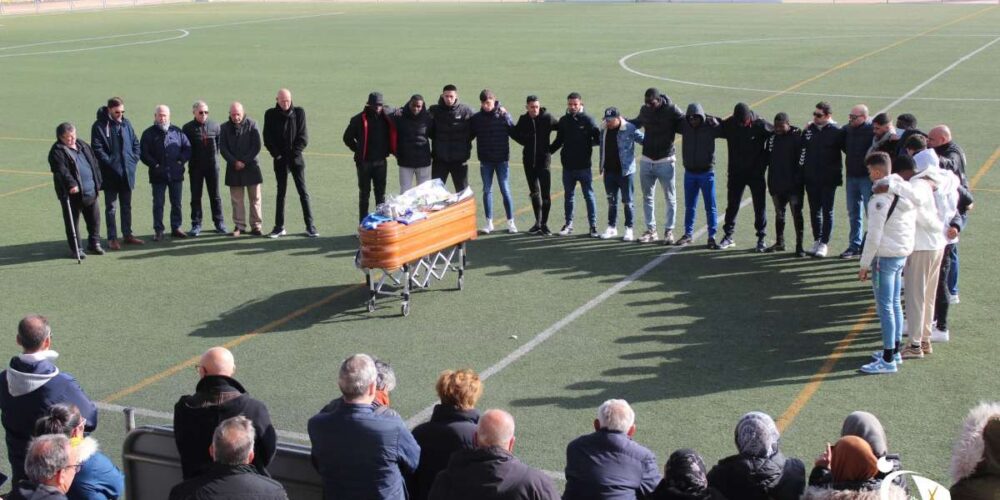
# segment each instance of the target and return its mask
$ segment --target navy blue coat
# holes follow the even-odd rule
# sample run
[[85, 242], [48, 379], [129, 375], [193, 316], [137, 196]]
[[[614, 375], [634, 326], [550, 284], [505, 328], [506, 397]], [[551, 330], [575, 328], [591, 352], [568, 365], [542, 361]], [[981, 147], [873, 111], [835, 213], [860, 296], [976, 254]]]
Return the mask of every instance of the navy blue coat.
[[414, 472], [419, 464], [420, 448], [403, 421], [397, 416], [377, 415], [371, 405], [343, 403], [334, 407], [332, 412], [321, 412], [310, 419], [307, 426], [312, 446], [313, 462], [323, 481], [324, 499], [361, 500], [404, 500], [408, 498], [404, 477]]
[[[91, 130], [91, 145], [98, 160], [102, 175], [105, 181], [105, 185], [117, 188], [127, 185], [129, 190], [134, 190], [135, 184], [136, 168], [140, 159], [140, 146], [139, 139], [129, 120], [123, 117], [120, 124], [109, 118], [106, 105], [97, 110], [96, 119]], [[120, 144], [116, 142], [116, 138], [120, 132], [121, 139]]]
[[661, 479], [656, 457], [653, 452], [632, 440], [624, 433], [602, 429], [592, 433], [576, 438], [567, 446], [566, 485], [563, 500], [580, 500], [589, 499], [600, 500], [617, 499], [621, 500], [641, 498], [650, 494], [655, 490]]
[[509, 113], [500, 113], [499, 108], [499, 101], [493, 111], [487, 112], [481, 110], [472, 116], [470, 126], [471, 136], [476, 139], [477, 149], [477, 157], [480, 162], [493, 163], [508, 162], [510, 157], [509, 146], [509, 137], [514, 125], [512, 118]]
[[75, 476], [67, 495], [70, 500], [105, 500], [124, 496], [124, 475], [112, 462], [108, 457], [99, 451], [97, 442], [88, 436], [77, 446], [78, 454], [78, 462], [82, 464]]
[[841, 128], [844, 137], [844, 141], [842, 146], [845, 154], [845, 169], [847, 177], [868, 177], [868, 170], [864, 163], [865, 159], [872, 144], [874, 136], [873, 126], [870, 121], [856, 127], [848, 124]]
[[36, 420], [42, 416], [53, 404], [68, 403], [78, 407], [82, 416], [87, 420], [85, 431], [90, 432], [97, 428], [98, 411], [73, 376], [59, 371], [49, 359], [38, 361], [25, 361], [18, 355], [11, 359], [8, 369], [0, 373], [0, 408], [2, 424], [6, 432], [7, 453], [11, 464], [13, 483], [24, 478], [24, 462], [28, 443], [33, 433]]
[[143, 132], [140, 142], [141, 158], [143, 162], [149, 169], [149, 180], [151, 184], [163, 184], [184, 181], [185, 165], [191, 157], [191, 145], [187, 137], [180, 128], [172, 125], [165, 131], [154, 124]]

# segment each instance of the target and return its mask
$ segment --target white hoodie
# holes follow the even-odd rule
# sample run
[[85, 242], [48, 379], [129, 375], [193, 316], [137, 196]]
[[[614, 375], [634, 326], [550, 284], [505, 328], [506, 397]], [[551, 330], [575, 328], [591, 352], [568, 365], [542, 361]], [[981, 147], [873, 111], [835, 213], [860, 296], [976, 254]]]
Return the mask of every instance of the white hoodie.
[[[947, 206], [950, 192], [954, 194], [953, 206], [957, 206], [957, 185], [947, 176], [941, 175], [942, 171], [938, 166], [939, 160], [933, 149], [926, 149], [916, 154], [913, 159], [917, 165], [916, 174], [908, 182], [895, 175], [889, 177], [889, 192], [909, 201], [916, 207], [916, 227], [914, 243], [914, 251], [941, 251], [948, 243], [946, 236], [947, 224], [951, 217], [943, 218], [948, 212]], [[956, 212], [952, 211], [951, 216]]]
[[[873, 194], [868, 203], [868, 227], [860, 262], [860, 267], [866, 269], [871, 267], [875, 257], [908, 257], [914, 249], [917, 211], [912, 203], [904, 197], [900, 196], [890, 217], [889, 210], [893, 201], [894, 195], [887, 193]], [[905, 182], [902, 178], [894, 174], [878, 182], [880, 183], [891, 183], [894, 177], [896, 182]]]

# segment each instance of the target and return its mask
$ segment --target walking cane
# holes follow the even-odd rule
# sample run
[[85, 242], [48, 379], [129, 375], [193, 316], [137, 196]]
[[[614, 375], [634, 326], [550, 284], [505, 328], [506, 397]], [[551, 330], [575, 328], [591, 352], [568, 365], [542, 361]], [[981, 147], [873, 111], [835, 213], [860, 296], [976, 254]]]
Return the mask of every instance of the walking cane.
[[80, 257], [80, 251], [79, 242], [71, 209], [69, 197], [71, 194], [67, 193], [64, 199], [64, 204], [67, 214], [67, 219], [69, 222], [73, 240], [73, 245], [76, 258], [78, 264], [82, 264], [82, 261]]

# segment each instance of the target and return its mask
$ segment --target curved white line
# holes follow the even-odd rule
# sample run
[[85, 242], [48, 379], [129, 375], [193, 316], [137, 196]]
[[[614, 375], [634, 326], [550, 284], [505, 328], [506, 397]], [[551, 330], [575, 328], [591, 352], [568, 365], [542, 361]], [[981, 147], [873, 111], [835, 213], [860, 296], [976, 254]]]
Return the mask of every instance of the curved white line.
[[[618, 62], [621, 68], [633, 74], [648, 78], [680, 84], [713, 89], [774, 94], [780, 93], [784, 94], [805, 96], [868, 99], [895, 99], [899, 96], [884, 96], [822, 93], [806, 92], [789, 92], [780, 90], [730, 86], [684, 80], [649, 74], [633, 69], [627, 64], [628, 60], [636, 56], [653, 52], [675, 50], [696, 47], [750, 43], [790, 41], [800, 41], [807, 38], [812, 39], [828, 39], [887, 38], [891, 35], [869, 35], [833, 35], [810, 37], [783, 37], [712, 41], [654, 48], [634, 52], [621, 57]], [[1000, 102], [1000, 98], [915, 97], [909, 100], [957, 102]], [[993, 37], [997, 35], [930, 35], [943, 38], [962, 37]]]
[[142, 45], [166, 42], [181, 39], [190, 35], [190, 31], [183, 29], [176, 29], [172, 30], [166, 30], [172, 32], [181, 32], [176, 36], [158, 39], [109, 45], [68, 49], [46, 51], [10, 54], [0, 54], [0, 58], [7, 58], [38, 55], [44, 55], [81, 52], [121, 47]]

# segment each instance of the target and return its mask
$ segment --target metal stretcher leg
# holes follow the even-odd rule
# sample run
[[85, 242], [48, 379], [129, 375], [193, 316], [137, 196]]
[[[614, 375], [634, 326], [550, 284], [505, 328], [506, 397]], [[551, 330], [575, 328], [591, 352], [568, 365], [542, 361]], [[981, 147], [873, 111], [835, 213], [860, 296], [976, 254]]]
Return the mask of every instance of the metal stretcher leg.
[[409, 264], [403, 264], [403, 291], [402, 296], [403, 300], [401, 306], [401, 313], [404, 317], [409, 315], [410, 309], [410, 303], [409, 305], [411, 288], [410, 277], [410, 268]]

